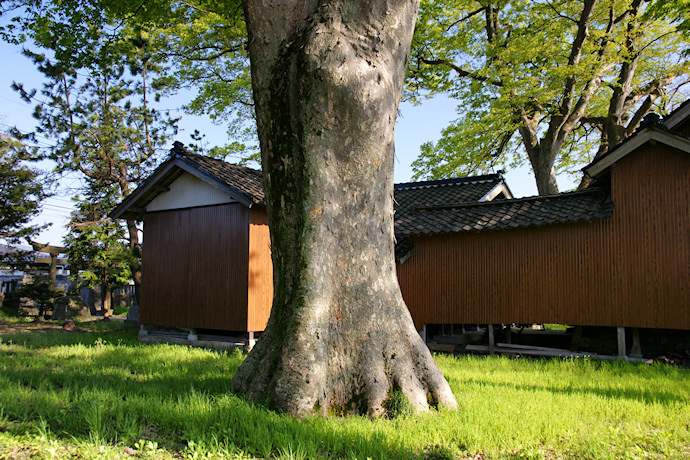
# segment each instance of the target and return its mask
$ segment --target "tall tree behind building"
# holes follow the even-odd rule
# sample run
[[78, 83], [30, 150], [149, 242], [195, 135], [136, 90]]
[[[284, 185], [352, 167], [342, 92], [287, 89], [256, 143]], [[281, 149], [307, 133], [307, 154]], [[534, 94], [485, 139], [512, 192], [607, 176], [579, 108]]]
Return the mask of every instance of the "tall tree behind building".
[[[79, 67], [71, 66], [68, 57], [52, 58], [45, 53], [25, 51], [46, 79], [38, 98], [36, 90], [26, 90], [20, 83], [15, 83], [15, 88], [28, 103], [36, 103], [34, 113], [38, 123], [37, 132], [56, 143], [48, 152], [38, 148], [34, 150], [34, 159], [48, 158], [56, 162], [55, 173], [76, 172], [81, 176], [84, 187], [102, 186], [114, 189], [107, 195], [93, 194], [94, 198], [110, 199], [102, 207], [111, 206], [129, 194], [153, 169], [167, 150], [169, 136], [176, 132], [176, 120], [154, 108], [151, 100], [158, 97], [158, 88], [153, 88], [149, 82], [159, 68], [150, 51], [150, 39], [145, 33], [127, 29], [119, 32], [115, 38], [103, 35], [97, 43], [101, 43], [88, 58], [79, 55], [83, 48], [77, 47], [71, 50]], [[140, 252], [139, 230], [134, 221], [127, 221], [127, 234], [129, 248], [135, 256]], [[141, 274], [139, 257], [133, 257], [130, 268], [138, 296]], [[50, 30], [56, 37], [55, 44], [59, 44], [63, 37], [58, 35], [63, 28], [57, 22]], [[56, 45], [54, 49], [43, 49], [56, 57], [67, 52]]]
[[69, 232], [65, 240], [68, 252], [73, 279], [82, 287], [95, 288], [100, 286], [103, 317], [109, 316], [111, 311], [113, 288], [124, 286], [132, 277], [131, 266], [138, 267], [138, 259], [130, 248], [125, 229], [118, 222], [108, 218], [108, 213], [121, 197], [116, 186], [96, 180], [87, 179], [87, 184], [82, 191], [85, 195], [75, 197], [76, 210], [72, 213], [69, 225]]
[[443, 93], [459, 100], [459, 118], [444, 130], [441, 141], [424, 144], [420, 157], [412, 164], [417, 177], [435, 178], [466, 175], [529, 161], [541, 195], [557, 193], [556, 175], [558, 171], [573, 171], [631, 134], [650, 110], [666, 111], [671, 103], [678, 100], [675, 93], [688, 82], [689, 59], [680, 53], [688, 45], [688, 36], [663, 18], [645, 14], [646, 4], [639, 0], [588, 0], [577, 2], [561, 0], [545, 2], [443, 0], [423, 2], [413, 45], [412, 60], [408, 76], [408, 95], [413, 98]]

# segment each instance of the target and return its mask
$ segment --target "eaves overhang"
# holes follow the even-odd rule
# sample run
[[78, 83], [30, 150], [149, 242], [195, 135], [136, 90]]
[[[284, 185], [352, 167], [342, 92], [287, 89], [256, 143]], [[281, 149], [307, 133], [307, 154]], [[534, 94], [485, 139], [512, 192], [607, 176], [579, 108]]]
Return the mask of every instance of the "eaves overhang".
[[690, 117], [690, 102], [686, 101], [683, 105], [676, 110], [671, 113], [663, 120], [663, 123], [668, 129], [673, 130], [684, 121]]
[[185, 172], [194, 176], [211, 186], [221, 191], [234, 200], [248, 207], [252, 207], [255, 203], [251, 198], [209, 174], [189, 163], [183, 158], [173, 157], [161, 165], [146, 181], [123, 200], [108, 216], [115, 219], [141, 220], [146, 210], [146, 206], [159, 195], [169, 190], [169, 185]]
[[626, 156], [647, 143], [657, 142], [677, 149], [685, 152], [690, 153], [690, 139], [655, 127], [644, 129], [620, 144], [614, 149], [585, 167], [583, 171], [591, 177], [595, 178], [600, 176], [610, 168], [614, 164]]

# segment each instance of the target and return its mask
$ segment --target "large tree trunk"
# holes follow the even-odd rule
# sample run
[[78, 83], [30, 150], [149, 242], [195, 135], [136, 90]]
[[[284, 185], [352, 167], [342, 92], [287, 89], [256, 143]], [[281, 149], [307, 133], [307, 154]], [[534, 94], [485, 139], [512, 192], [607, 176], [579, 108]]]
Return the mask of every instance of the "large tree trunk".
[[426, 410], [430, 403], [455, 408], [455, 398], [416, 330], [401, 295], [394, 266], [393, 202], [394, 127], [419, 0], [407, 1], [243, 1], [249, 34], [249, 46], [270, 229], [274, 272], [274, 301], [267, 328], [233, 378], [232, 387], [251, 399], [268, 400], [274, 408], [300, 417], [312, 413], [365, 413], [375, 417], [384, 413], [387, 399], [399, 388], [417, 410]]
[[548, 195], [553, 195], [559, 193], [555, 172], [555, 161], [560, 145], [555, 145], [555, 135], [550, 130], [541, 140], [538, 136], [537, 129], [539, 114], [532, 118], [524, 117], [525, 124], [519, 128], [519, 132], [522, 138], [535, 178], [539, 195], [543, 196]]
[[555, 171], [555, 159], [557, 151], [553, 146], [547, 145], [544, 142], [535, 149], [534, 153], [528, 152], [528, 156], [534, 173], [539, 196], [554, 195], [559, 193]]

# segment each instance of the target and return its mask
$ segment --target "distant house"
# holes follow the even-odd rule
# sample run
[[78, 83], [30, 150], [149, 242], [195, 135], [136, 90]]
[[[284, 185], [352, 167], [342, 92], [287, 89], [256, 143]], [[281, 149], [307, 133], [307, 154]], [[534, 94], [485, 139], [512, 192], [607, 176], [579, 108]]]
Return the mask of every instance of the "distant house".
[[428, 325], [463, 324], [557, 323], [573, 325], [618, 327], [620, 333], [626, 328], [690, 329], [690, 138], [690, 105], [686, 104], [660, 124], [650, 124], [584, 169], [595, 181], [589, 189], [556, 195], [480, 203], [449, 202], [439, 205], [419, 206], [413, 211], [396, 219], [396, 232], [411, 241], [414, 247], [398, 270], [402, 291], [418, 330]]
[[[171, 157], [157, 169], [147, 181], [130, 195], [111, 213], [112, 217], [144, 221], [140, 324], [154, 326], [173, 326], [193, 329], [192, 336], [202, 332], [211, 333], [220, 331], [247, 334], [251, 341], [255, 332], [263, 331], [270, 313], [273, 292], [269, 234], [260, 172], [189, 152], [179, 143], [175, 143]], [[414, 212], [415, 206], [449, 202], [477, 202], [511, 198], [511, 194], [501, 174], [464, 178], [399, 184], [395, 186], [396, 211], [402, 216]], [[403, 261], [413, 247], [412, 241], [403, 235], [399, 235], [396, 251]]]

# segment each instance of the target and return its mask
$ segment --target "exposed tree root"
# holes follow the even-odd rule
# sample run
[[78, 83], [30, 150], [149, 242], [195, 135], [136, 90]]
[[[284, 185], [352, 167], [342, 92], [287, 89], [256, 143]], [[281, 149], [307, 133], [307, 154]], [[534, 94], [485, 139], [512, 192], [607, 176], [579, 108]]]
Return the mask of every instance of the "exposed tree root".
[[[341, 414], [366, 414], [371, 417], [387, 415], [387, 404], [395, 388], [399, 389], [415, 411], [427, 411], [433, 405], [451, 408], [458, 407], [455, 398], [427, 348], [414, 328], [400, 324], [412, 320], [404, 309], [398, 318], [390, 318], [383, 327], [375, 321], [367, 323], [367, 330], [358, 332], [346, 326], [326, 331], [307, 328], [287, 334], [285, 328], [277, 333], [275, 327], [267, 329], [252, 352], [240, 367], [232, 382], [233, 390], [245, 394], [248, 399], [269, 402], [270, 407], [300, 417], [312, 414], [324, 415]], [[314, 331], [310, 334], [303, 331]]]

